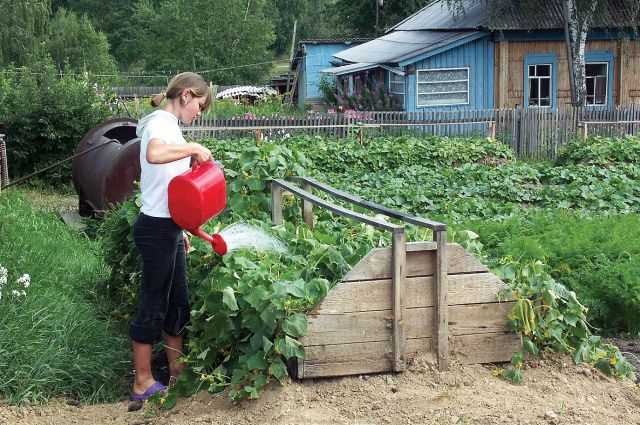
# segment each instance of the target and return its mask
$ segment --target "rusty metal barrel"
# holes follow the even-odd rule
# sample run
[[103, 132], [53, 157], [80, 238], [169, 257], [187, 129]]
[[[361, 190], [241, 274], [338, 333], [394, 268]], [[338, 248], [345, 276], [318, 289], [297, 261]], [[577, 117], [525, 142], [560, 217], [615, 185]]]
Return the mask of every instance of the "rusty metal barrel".
[[79, 197], [79, 212], [81, 216], [101, 215], [111, 207], [126, 200], [133, 193], [136, 181], [140, 180], [140, 164], [139, 160], [140, 142], [136, 135], [137, 120], [123, 118], [117, 118], [108, 120], [95, 127], [86, 134], [76, 148], [76, 154], [95, 148], [91, 151], [74, 159], [72, 165], [73, 184]]

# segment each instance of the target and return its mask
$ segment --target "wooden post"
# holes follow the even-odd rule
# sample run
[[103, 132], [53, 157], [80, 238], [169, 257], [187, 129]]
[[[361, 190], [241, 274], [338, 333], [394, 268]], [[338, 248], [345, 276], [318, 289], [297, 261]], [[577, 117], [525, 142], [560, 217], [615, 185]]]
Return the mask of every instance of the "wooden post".
[[509, 66], [509, 45], [507, 40], [501, 40], [499, 43], [499, 91], [498, 108], [504, 108], [508, 106], [508, 88]]
[[[213, 117], [213, 123], [212, 127], [216, 127], [217, 126], [216, 119], [217, 118], [216, 113], [216, 98], [218, 91], [218, 85], [213, 85], [210, 81], [210, 87], [212, 98], [211, 105]], [[215, 130], [213, 130], [212, 135], [212, 136], [215, 140], [216, 135]]]
[[404, 229], [399, 229], [393, 232], [392, 250], [393, 256], [392, 263], [393, 319], [393, 370], [397, 372], [401, 371], [405, 369], [405, 360], [404, 356], [405, 350], [404, 318], [405, 300], [405, 287], [404, 283], [406, 271], [406, 237]]
[[436, 303], [434, 324], [435, 326], [433, 339], [435, 343], [439, 370], [442, 371], [448, 370], [449, 345], [448, 340], [448, 280], [446, 247], [447, 245], [446, 230], [434, 231], [434, 240], [437, 245], [436, 261], [435, 276], [435, 299]]
[[6, 148], [5, 139], [5, 135], [0, 133], [0, 193], [3, 186], [9, 185], [8, 168], [8, 164]]
[[[303, 199], [303, 218], [305, 223], [313, 230], [314, 224], [313, 207], [312, 203], [308, 201]], [[303, 188], [305, 191], [311, 193], [313, 187], [308, 183], [304, 183]]]
[[586, 140], [588, 136], [588, 126], [586, 122], [582, 122], [578, 124], [580, 136], [583, 140]]
[[495, 139], [496, 137], [496, 123], [495, 121], [491, 121], [489, 122], [488, 123], [488, 130], [489, 136], [491, 139]]
[[281, 225], [283, 222], [282, 206], [283, 194], [283, 189], [274, 182], [271, 183], [272, 201], [272, 225]]

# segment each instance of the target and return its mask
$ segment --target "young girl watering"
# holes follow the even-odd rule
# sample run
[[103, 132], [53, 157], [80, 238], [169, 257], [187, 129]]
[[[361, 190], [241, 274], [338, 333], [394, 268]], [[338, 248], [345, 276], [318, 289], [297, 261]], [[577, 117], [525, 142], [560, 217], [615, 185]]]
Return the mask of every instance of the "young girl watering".
[[169, 82], [166, 92], [153, 98], [151, 104], [156, 108], [165, 100], [164, 106], [141, 119], [138, 124], [137, 133], [141, 140], [140, 151], [141, 179], [140, 183], [142, 203], [140, 213], [134, 225], [134, 240], [143, 261], [142, 282], [136, 315], [130, 326], [135, 374], [131, 400], [144, 401], [156, 393], [166, 390], [165, 386], [155, 380], [151, 371], [152, 346], [159, 341], [164, 341], [171, 376], [178, 377], [183, 366], [177, 361], [183, 350], [183, 334], [189, 319], [190, 306], [186, 279], [185, 244], [182, 231], [171, 218], [168, 206], [168, 185], [173, 178], [189, 169], [192, 161], [202, 163], [211, 160], [211, 152], [202, 145], [186, 142], [179, 127], [179, 123], [190, 124], [211, 104], [211, 91], [202, 77], [194, 73], [186, 72], [177, 75]]

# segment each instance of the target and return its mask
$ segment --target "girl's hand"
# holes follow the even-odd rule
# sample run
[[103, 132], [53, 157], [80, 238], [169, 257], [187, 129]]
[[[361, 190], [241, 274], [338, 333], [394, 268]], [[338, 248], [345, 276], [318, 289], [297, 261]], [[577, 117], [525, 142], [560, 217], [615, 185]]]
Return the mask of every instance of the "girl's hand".
[[190, 143], [193, 150], [192, 157], [195, 162], [199, 164], [209, 161], [212, 157], [211, 151], [207, 148], [199, 144], [195, 143]]

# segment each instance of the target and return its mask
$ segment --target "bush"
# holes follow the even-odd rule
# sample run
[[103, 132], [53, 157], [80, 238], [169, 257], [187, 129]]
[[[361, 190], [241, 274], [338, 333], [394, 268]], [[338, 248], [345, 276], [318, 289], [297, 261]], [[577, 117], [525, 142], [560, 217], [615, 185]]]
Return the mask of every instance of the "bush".
[[607, 333], [622, 332], [640, 332], [640, 275], [640, 217], [633, 215], [602, 217], [585, 217], [565, 212], [550, 212], [543, 214], [515, 217], [502, 222], [489, 222], [470, 224], [470, 228], [480, 234], [482, 243], [487, 247], [492, 257], [512, 256], [525, 261], [541, 260], [549, 265], [551, 275], [559, 282], [574, 290], [581, 301], [589, 308], [588, 317], [590, 322]]
[[[109, 113], [108, 108], [96, 91], [96, 86], [86, 78], [70, 76], [59, 77], [50, 59], [45, 59], [41, 63], [29, 67], [7, 68], [0, 75], [0, 115], [6, 127], [9, 170], [14, 178], [42, 168], [71, 154], [87, 131], [105, 119]], [[47, 173], [47, 179], [53, 184], [69, 182], [71, 175], [71, 163], [67, 162], [64, 166], [53, 169]]]
[[582, 164], [606, 166], [616, 163], [633, 163], [640, 164], [640, 137], [632, 137], [629, 136], [620, 138], [592, 137], [586, 140], [575, 140], [569, 143], [560, 153], [557, 159], [558, 165], [577, 164]]

